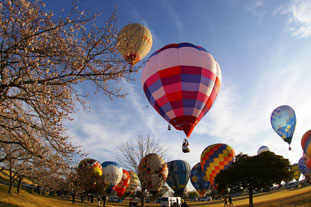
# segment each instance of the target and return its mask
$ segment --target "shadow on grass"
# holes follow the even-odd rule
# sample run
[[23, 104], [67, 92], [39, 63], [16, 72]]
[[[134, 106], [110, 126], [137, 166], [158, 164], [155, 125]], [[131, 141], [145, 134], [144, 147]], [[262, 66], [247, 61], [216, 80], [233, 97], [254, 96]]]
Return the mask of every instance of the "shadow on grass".
[[21, 206], [7, 203], [0, 201], [0, 206], [3, 207], [21, 207]]

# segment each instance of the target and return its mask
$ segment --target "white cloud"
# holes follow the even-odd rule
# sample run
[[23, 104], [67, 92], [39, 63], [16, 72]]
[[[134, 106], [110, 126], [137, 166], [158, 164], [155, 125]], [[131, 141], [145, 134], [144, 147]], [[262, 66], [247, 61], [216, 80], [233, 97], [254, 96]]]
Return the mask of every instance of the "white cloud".
[[283, 7], [279, 10], [281, 14], [286, 14], [289, 16], [289, 20], [290, 32], [291, 30], [293, 36], [300, 38], [306, 38], [311, 37], [311, 0], [292, 0], [290, 4], [286, 7]]

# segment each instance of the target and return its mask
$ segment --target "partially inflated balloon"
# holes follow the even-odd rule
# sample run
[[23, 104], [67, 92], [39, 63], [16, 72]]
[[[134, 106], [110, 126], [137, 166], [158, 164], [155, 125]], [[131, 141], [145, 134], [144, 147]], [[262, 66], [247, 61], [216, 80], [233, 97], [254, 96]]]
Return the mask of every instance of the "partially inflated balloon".
[[182, 196], [184, 192], [186, 186], [189, 180], [190, 174], [190, 166], [186, 161], [182, 160], [174, 160], [167, 163], [168, 169], [168, 176], [166, 181], [167, 183], [173, 190], [177, 196]]
[[311, 174], [311, 170], [307, 167], [303, 157], [301, 157], [298, 162], [298, 166], [301, 173], [305, 176], [309, 175]]
[[91, 171], [99, 175], [100, 177], [102, 174], [102, 167], [101, 165], [98, 161], [94, 159], [87, 158], [82, 160], [81, 160], [78, 166], [78, 170], [85, 171]]
[[103, 172], [104, 182], [106, 189], [109, 195], [116, 185], [117, 184], [121, 181], [123, 173], [123, 169], [120, 167], [118, 163], [111, 161], [106, 161], [102, 163]]
[[157, 193], [166, 181], [168, 173], [167, 163], [163, 160], [163, 158], [156, 154], [152, 153], [145, 156], [140, 162], [138, 168], [138, 176], [141, 182], [146, 188], [146, 189], [152, 193]]
[[266, 146], [262, 146], [258, 149], [257, 154], [257, 155], [261, 154], [263, 152], [270, 151], [268, 147]]
[[140, 182], [138, 177], [136, 173], [132, 171], [129, 171], [130, 177], [130, 182], [126, 190], [126, 192], [130, 194], [131, 196], [131, 194], [135, 194], [137, 187], [140, 186]]
[[117, 49], [118, 49], [120, 53], [129, 64], [134, 65], [148, 54], [152, 46], [152, 36], [150, 31], [144, 26], [140, 24], [135, 23], [133, 24], [129, 24], [124, 27], [120, 32], [117, 38]]
[[294, 173], [294, 177], [296, 180], [297, 181], [298, 181], [301, 174], [300, 170], [299, 169], [298, 163], [294, 163], [296, 164], [291, 165], [290, 170]]
[[277, 134], [286, 142], [290, 145], [291, 143], [295, 128], [296, 124], [296, 116], [294, 111], [291, 107], [286, 105], [282, 105], [273, 110], [270, 119], [272, 127]]
[[194, 128], [204, 115], [208, 112], [216, 98], [220, 87], [221, 77], [221, 71], [218, 63], [212, 55], [204, 48], [188, 43], [181, 43], [179, 44], [171, 44], [167, 45], [153, 53], [149, 58], [142, 72], [142, 82], [144, 91], [147, 98], [150, 103], [158, 113], [178, 130], [182, 130], [189, 137]]
[[201, 165], [202, 164], [198, 163], [191, 169], [190, 180], [193, 186], [197, 191], [201, 197], [204, 197], [210, 185], [210, 183], [206, 178], [205, 174], [204, 174], [201, 169]]
[[202, 172], [205, 173], [206, 179], [211, 183], [215, 190], [217, 187], [214, 182], [215, 177], [223, 170], [227, 168], [231, 165], [234, 160], [235, 156], [235, 153], [233, 149], [228, 145], [219, 143], [220, 144], [214, 144], [209, 146], [204, 149], [201, 155], [201, 161], [200, 161]]
[[118, 193], [117, 194], [121, 199], [121, 197], [125, 192], [129, 184], [130, 180], [130, 175], [128, 171], [124, 169], [123, 168], [123, 173], [121, 181], [115, 186], [114, 191]]
[[311, 130], [307, 130], [309, 131], [305, 132], [301, 140], [301, 144], [303, 151], [308, 158], [311, 159]]

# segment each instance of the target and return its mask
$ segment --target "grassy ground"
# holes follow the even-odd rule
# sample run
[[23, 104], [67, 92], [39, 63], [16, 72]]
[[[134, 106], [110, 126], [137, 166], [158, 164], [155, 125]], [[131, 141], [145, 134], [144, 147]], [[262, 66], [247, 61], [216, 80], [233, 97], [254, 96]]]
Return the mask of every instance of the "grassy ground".
[[[35, 194], [31, 194], [26, 191], [21, 191], [21, 193], [17, 195], [14, 191], [11, 195], [7, 194], [7, 186], [0, 184], [0, 206], [15, 207], [73, 207], [71, 206], [80, 207], [85, 207], [98, 206], [98, 202], [94, 200], [94, 204], [87, 201], [83, 203], [77, 202], [74, 205], [69, 199], [63, 199], [56, 197], [42, 196]], [[270, 193], [256, 194], [254, 198], [254, 203], [256, 207], [311, 207], [311, 187], [305, 187], [292, 190], [282, 190]], [[189, 205], [194, 207], [197, 206], [223, 207], [223, 201], [207, 201], [205, 202], [188, 202]], [[233, 202], [235, 207], [248, 207], [248, 197], [239, 197], [233, 198]], [[108, 203], [106, 206], [108, 207], [123, 206], [128, 206], [128, 202], [125, 201], [121, 203]], [[146, 203], [145, 207], [150, 207], [161, 206], [158, 204], [150, 203]]]

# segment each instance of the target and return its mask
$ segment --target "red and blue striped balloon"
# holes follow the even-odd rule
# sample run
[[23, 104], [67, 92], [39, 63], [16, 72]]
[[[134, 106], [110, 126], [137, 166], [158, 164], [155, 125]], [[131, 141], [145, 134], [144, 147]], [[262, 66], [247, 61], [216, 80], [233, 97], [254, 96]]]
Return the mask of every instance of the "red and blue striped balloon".
[[183, 130], [188, 138], [195, 126], [210, 109], [219, 91], [221, 80], [221, 71], [218, 63], [212, 55], [205, 49], [199, 46], [194, 45], [190, 43], [181, 43], [179, 44], [169, 44], [154, 52], [149, 58], [142, 72], [142, 82], [144, 91], [147, 98], [150, 103], [158, 113], [178, 130]]

